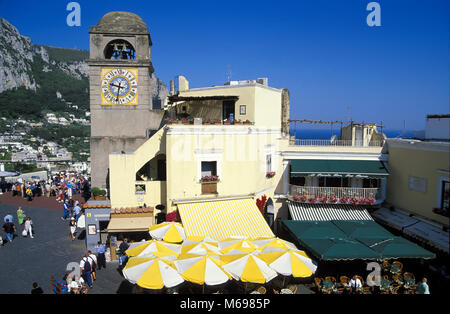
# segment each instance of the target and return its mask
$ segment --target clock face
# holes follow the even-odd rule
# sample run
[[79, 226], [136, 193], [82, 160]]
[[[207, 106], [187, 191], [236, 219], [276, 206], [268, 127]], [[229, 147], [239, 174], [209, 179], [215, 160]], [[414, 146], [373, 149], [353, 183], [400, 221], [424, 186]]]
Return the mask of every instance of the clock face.
[[138, 105], [138, 69], [102, 69], [101, 76], [101, 105]]

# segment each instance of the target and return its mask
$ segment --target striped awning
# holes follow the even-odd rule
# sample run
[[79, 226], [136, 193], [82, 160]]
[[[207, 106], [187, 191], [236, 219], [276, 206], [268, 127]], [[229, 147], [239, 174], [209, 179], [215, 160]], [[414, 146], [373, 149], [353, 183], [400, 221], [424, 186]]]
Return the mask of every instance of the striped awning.
[[373, 220], [373, 219], [366, 209], [360, 206], [356, 206], [343, 204], [313, 204], [294, 202], [289, 202], [288, 205], [289, 210], [292, 220], [303, 221], [322, 221], [345, 220]]
[[186, 237], [208, 237], [220, 241], [228, 238], [239, 237], [259, 238], [260, 237], [276, 237], [268, 225], [253, 199], [241, 199], [237, 200], [210, 201], [198, 203], [177, 204], [182, 222], [186, 233]]

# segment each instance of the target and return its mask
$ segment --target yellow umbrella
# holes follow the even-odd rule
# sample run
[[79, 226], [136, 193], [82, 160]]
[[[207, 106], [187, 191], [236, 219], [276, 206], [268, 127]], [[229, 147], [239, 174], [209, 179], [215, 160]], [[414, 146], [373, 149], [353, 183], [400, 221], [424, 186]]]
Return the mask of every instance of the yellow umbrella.
[[173, 262], [156, 258], [141, 258], [133, 257], [135, 258], [130, 258], [126, 266], [122, 271], [125, 278], [132, 283], [147, 289], [161, 289], [165, 287], [170, 288], [181, 284], [184, 280], [177, 271], [174, 266]]
[[165, 222], [160, 224], [149, 226], [149, 232], [152, 237], [157, 240], [162, 240], [166, 242], [173, 243], [179, 243], [183, 242], [186, 238], [185, 232], [183, 227], [180, 223], [172, 222]]
[[297, 247], [292, 243], [282, 239], [278, 238], [271, 238], [273, 239], [255, 240], [251, 241], [251, 243], [255, 245], [257, 250], [261, 251], [262, 250], [267, 247], [271, 247], [284, 249], [293, 250], [297, 250]]
[[317, 268], [317, 264], [312, 260], [308, 256], [304, 251], [298, 250], [282, 250], [278, 248], [266, 248], [264, 251], [258, 254], [259, 258], [264, 261], [273, 269], [279, 274], [286, 276], [300, 277], [303, 278], [312, 276], [315, 272]]
[[247, 282], [258, 283], [263, 284], [268, 282], [277, 276], [277, 273], [272, 269], [262, 260], [254, 254], [247, 254], [242, 257], [235, 260], [227, 264], [223, 265], [223, 269], [230, 273], [234, 279], [239, 280], [243, 282]]
[[253, 252], [256, 248], [256, 245], [251, 242], [251, 241], [247, 239], [244, 239], [240, 240], [231, 240], [221, 241], [218, 243], [220, 250], [221, 253], [224, 254], [234, 249], [235, 249], [249, 253]]
[[235, 260], [243, 257], [249, 254], [248, 252], [237, 249], [233, 249], [219, 256], [220, 260], [224, 263], [222, 264], [227, 264]]
[[184, 280], [202, 285], [218, 285], [224, 283], [232, 278], [226, 271], [222, 269], [222, 263], [220, 260], [208, 255], [197, 255], [190, 254], [186, 255], [181, 255], [178, 259], [174, 261], [174, 265]]
[[176, 244], [168, 243], [162, 241], [153, 240], [149, 241], [146, 241], [139, 245], [132, 247], [125, 251], [125, 252], [129, 257], [144, 256], [150, 253], [157, 256], [162, 256], [173, 255], [178, 256], [181, 250], [181, 246]]
[[185, 241], [181, 246], [181, 253], [179, 254], [191, 254], [206, 255], [210, 255], [219, 256], [221, 253], [217, 246], [213, 244], [211, 244], [207, 242], [195, 242], [191, 243], [187, 241]]

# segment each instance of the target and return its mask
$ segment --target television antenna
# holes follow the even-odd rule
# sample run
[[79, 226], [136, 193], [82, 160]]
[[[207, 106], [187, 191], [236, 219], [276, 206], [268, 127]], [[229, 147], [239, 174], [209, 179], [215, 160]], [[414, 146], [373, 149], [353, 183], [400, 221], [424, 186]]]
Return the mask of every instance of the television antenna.
[[226, 75], [227, 79], [227, 82], [230, 82], [231, 80], [232, 74], [231, 67], [228, 63], [227, 67], [227, 71]]

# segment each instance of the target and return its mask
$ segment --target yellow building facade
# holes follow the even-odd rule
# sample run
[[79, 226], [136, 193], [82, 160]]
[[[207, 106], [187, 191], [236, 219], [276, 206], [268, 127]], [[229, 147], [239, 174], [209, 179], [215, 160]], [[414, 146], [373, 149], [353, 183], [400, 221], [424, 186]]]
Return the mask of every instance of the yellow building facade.
[[[170, 107], [176, 111], [166, 110], [170, 117], [173, 112], [188, 111], [192, 108], [197, 108], [192, 119], [201, 118], [203, 122], [182, 123], [169, 121], [134, 152], [117, 152], [109, 155], [110, 181], [110, 196], [112, 208], [165, 205], [168, 214], [175, 210], [179, 204], [204, 201], [249, 198], [255, 199], [263, 195], [272, 197], [283, 173], [283, 164], [278, 153], [288, 138], [281, 133], [282, 90], [252, 81], [238, 84], [196, 89], [188, 89], [188, 84], [184, 78], [180, 82], [180, 89]], [[232, 104], [227, 110], [232, 113], [233, 124], [226, 124], [225, 110], [221, 105], [227, 101]], [[203, 177], [212, 175], [218, 178], [210, 182], [202, 182]], [[209, 115], [217, 120], [215, 125], [206, 124]]]
[[388, 165], [390, 175], [387, 182], [387, 197], [386, 201], [394, 207], [405, 210], [415, 215], [423, 217], [447, 226], [449, 225], [449, 217], [439, 213], [448, 209], [448, 189], [450, 186], [450, 143], [446, 142], [431, 142], [414, 140], [398, 139], [388, 139], [387, 144], [389, 154]]

